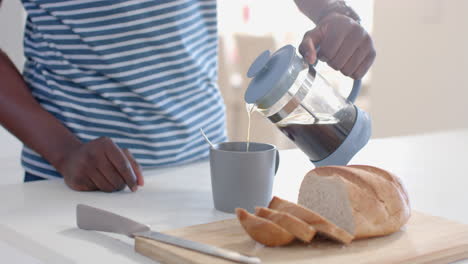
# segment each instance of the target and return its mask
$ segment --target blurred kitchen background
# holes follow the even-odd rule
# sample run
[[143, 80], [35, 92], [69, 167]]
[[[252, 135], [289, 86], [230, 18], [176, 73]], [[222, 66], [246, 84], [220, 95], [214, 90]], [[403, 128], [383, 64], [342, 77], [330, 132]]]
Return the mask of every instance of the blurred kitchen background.
[[[373, 138], [386, 137], [468, 128], [468, 16], [468, 0], [348, 0], [347, 2], [361, 15], [363, 25], [373, 36], [377, 52], [377, 60], [363, 81], [363, 88], [356, 104], [371, 114], [373, 123]], [[249, 80], [245, 77], [248, 67], [258, 54], [267, 49], [274, 51], [286, 44], [298, 45], [304, 33], [315, 25], [299, 12], [292, 0], [285, 1], [257, 0], [218, 0], [219, 42], [219, 85], [227, 106], [229, 140], [246, 140], [247, 116], [243, 95]], [[21, 70], [23, 62], [22, 38], [25, 15], [19, 0], [4, 0], [0, 13], [0, 45], [14, 61], [16, 66]], [[21, 182], [19, 155], [21, 144], [13, 137], [0, 127], [0, 163], [2, 183]], [[261, 115], [253, 114], [252, 141], [273, 143], [283, 149], [295, 146]], [[352, 81], [324, 65], [319, 64], [319, 71], [345, 95], [349, 93]], [[459, 142], [468, 146], [468, 142]]]

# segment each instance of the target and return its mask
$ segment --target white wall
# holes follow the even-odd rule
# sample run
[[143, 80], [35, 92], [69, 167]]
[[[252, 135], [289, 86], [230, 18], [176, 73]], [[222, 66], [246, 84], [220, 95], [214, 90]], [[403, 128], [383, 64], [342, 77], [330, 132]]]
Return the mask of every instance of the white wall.
[[[18, 69], [22, 70], [24, 61], [22, 43], [25, 17], [25, 13], [20, 1], [21, 0], [4, 0], [0, 10], [0, 46], [10, 57], [18, 68]], [[21, 147], [21, 143], [4, 129], [0, 125], [0, 184], [4, 184], [21, 182], [23, 173], [21, 168], [19, 159]]]
[[440, 0], [375, 0], [373, 33], [377, 50], [377, 58], [373, 68], [370, 95], [371, 110], [374, 126], [374, 136], [380, 137], [468, 127], [468, 0], [452, 0], [448, 1]]

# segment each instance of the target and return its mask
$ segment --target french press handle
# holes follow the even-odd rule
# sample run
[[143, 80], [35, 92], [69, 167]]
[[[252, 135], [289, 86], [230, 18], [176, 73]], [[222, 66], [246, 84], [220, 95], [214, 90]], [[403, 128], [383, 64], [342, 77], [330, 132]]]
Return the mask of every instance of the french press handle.
[[[362, 83], [361, 79], [356, 79], [358, 80], [354, 80], [352, 89], [350, 93], [347, 98], [347, 100], [353, 103], [354, 103], [356, 99], [359, 94], [361, 87]], [[318, 57], [318, 54], [320, 50], [320, 46], [317, 46], [316, 49], [317, 59]], [[317, 65], [318, 61], [318, 58], [312, 66], [314, 67]]]

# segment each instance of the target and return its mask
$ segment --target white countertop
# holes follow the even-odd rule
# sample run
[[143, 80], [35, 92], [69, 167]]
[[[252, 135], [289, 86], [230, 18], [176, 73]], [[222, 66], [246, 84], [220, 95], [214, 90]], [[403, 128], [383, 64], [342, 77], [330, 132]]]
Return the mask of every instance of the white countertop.
[[[145, 186], [135, 193], [127, 191], [109, 194], [103, 193], [81, 193], [70, 190], [59, 180], [0, 186], [0, 241], [44, 263], [94, 263], [105, 261], [105, 263], [155, 263], [133, 251], [133, 240], [122, 236], [80, 230], [75, 227], [75, 208], [77, 203], [84, 203], [120, 214], [149, 225], [156, 231], [209, 222], [234, 217], [213, 209], [208, 161], [180, 167], [145, 171]], [[427, 213], [444, 217], [468, 224], [468, 212], [466, 208], [468, 201], [468, 172], [463, 165], [468, 162], [468, 129], [432, 134], [371, 140], [367, 146], [350, 163], [375, 165], [389, 170], [400, 176], [408, 189], [413, 209]], [[295, 201], [302, 176], [313, 167], [304, 155], [298, 150], [281, 151], [281, 161], [274, 187], [274, 194], [287, 199]]]

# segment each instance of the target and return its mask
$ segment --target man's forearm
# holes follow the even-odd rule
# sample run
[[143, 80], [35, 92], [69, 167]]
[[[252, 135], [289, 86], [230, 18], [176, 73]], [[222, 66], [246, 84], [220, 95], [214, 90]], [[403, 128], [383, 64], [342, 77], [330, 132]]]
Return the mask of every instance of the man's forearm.
[[317, 24], [318, 20], [320, 17], [322, 11], [329, 5], [339, 0], [295, 0], [296, 5], [298, 6], [299, 10], [312, 20], [313, 22]]
[[0, 125], [2, 125], [24, 143], [40, 154], [55, 166], [56, 166], [67, 152], [68, 149], [79, 146], [81, 143], [63, 124], [41, 106], [33, 97], [20, 74], [6, 54], [0, 51]]

